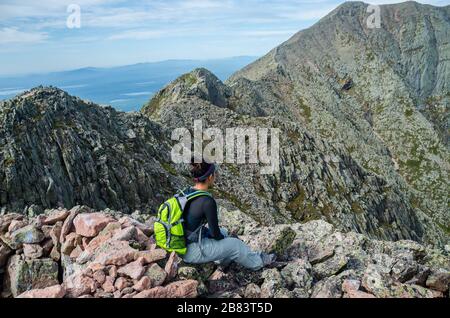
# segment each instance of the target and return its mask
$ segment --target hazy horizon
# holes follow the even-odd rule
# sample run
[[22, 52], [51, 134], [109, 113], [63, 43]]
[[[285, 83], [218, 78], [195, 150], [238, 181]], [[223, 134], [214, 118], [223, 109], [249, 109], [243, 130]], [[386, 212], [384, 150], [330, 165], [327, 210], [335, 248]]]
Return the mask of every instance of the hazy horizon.
[[225, 80], [236, 71], [254, 61], [258, 57], [233, 57], [224, 59], [198, 60], [169, 60], [152, 63], [142, 63], [106, 68], [99, 68], [93, 67], [57, 72], [9, 77], [0, 77], [0, 101], [9, 99], [36, 86], [55, 86], [66, 91], [70, 94], [103, 105], [110, 105], [121, 111], [137, 111], [150, 100], [152, 96], [166, 85], [181, 75], [203, 66], [217, 75], [221, 80]]
[[[109, 67], [170, 60], [205, 60], [226, 58], [238, 56], [261, 56], [288, 39], [297, 32], [312, 25], [345, 1], [329, 0], [288, 0], [284, 1], [270, 0], [179, 0], [166, 1], [158, 0], [146, 2], [134, 0], [42, 0], [38, 2], [31, 0], [3, 0], [0, 6], [0, 77], [17, 75], [55, 72], [90, 67]], [[76, 11], [68, 6], [75, 3], [80, 10], [80, 28], [69, 28], [67, 23]], [[449, 5], [449, 0], [430, 0], [419, 2], [436, 5]], [[373, 4], [383, 4], [405, 2], [404, 1], [366, 1]]]
[[172, 62], [211, 62], [224, 60], [241, 59], [250, 59], [255, 60], [263, 56], [249, 56], [243, 55], [241, 56], [232, 56], [220, 58], [202, 59], [167, 59], [151, 61], [145, 61], [128, 64], [109, 65], [99, 66], [88, 65], [74, 68], [62, 69], [56, 70], [42, 71], [28, 72], [3, 75], [2, 76], [0, 72], [0, 79], [4, 79], [19, 78], [26, 76], [36, 76], [58, 74], [64, 73], [68, 73], [82, 70], [97, 69], [101, 70], [122, 68], [125, 67], [149, 64], [160, 64]]

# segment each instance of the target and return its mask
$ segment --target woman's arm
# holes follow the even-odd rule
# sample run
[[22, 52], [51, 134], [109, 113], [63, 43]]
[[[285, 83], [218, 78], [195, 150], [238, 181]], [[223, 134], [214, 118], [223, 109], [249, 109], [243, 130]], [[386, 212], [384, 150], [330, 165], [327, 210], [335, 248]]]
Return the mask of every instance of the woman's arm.
[[220, 229], [218, 222], [218, 212], [217, 205], [214, 199], [212, 198], [206, 198], [203, 203], [202, 207], [206, 218], [208, 223], [209, 232], [212, 239], [219, 240], [225, 239], [221, 232]]

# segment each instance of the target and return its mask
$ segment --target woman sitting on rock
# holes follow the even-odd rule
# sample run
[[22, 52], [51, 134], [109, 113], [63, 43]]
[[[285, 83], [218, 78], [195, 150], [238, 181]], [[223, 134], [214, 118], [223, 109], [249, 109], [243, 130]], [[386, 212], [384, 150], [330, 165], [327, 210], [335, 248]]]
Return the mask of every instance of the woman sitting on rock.
[[[190, 200], [187, 203], [183, 213], [185, 234], [187, 245], [187, 253], [182, 257], [186, 263], [197, 264], [211, 262], [215, 262], [221, 265], [226, 266], [234, 261], [246, 268], [256, 271], [274, 262], [276, 258], [274, 254], [269, 254], [257, 252], [253, 252], [244, 242], [237, 238], [229, 237], [226, 230], [219, 228], [218, 219], [218, 210], [216, 202], [212, 196], [207, 191], [212, 188], [216, 179], [217, 173], [215, 165], [206, 162], [196, 163], [192, 159], [191, 168], [191, 172], [195, 185], [184, 192], [188, 195], [197, 192], [204, 194]], [[208, 223], [208, 229], [203, 225]]]

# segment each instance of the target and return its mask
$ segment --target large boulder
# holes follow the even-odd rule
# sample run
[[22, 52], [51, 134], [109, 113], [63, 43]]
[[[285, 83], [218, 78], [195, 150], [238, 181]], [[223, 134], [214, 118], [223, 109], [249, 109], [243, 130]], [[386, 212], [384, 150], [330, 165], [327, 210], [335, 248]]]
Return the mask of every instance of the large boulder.
[[76, 233], [84, 237], [95, 237], [105, 228], [107, 224], [114, 221], [114, 219], [102, 213], [82, 213], [84, 214], [79, 214], [75, 217], [74, 222], [75, 229]]
[[13, 255], [10, 259], [7, 266], [7, 270], [4, 285], [11, 294], [15, 297], [28, 290], [36, 289], [40, 289], [53, 286], [59, 284], [58, 277], [58, 264], [50, 259], [24, 259], [19, 255]]
[[432, 272], [430, 276], [428, 277], [426, 281], [426, 285], [427, 287], [444, 293], [448, 291], [449, 290], [450, 280], [450, 271], [442, 270], [438, 270], [433, 272]]
[[62, 222], [68, 217], [70, 213], [68, 210], [64, 209], [59, 209], [57, 210], [53, 210], [47, 214], [44, 223], [46, 225], [53, 225], [57, 223], [58, 222]]
[[311, 292], [313, 281], [313, 272], [311, 264], [304, 260], [299, 259], [291, 263], [290, 263], [281, 270], [281, 275], [283, 279], [285, 284], [289, 290], [293, 290], [297, 298], [308, 298]]
[[12, 242], [17, 246], [22, 246], [22, 244], [36, 244], [42, 242], [45, 238], [43, 232], [34, 226], [33, 225], [30, 225], [23, 227], [13, 232], [11, 235]]
[[229, 235], [243, 235], [245, 231], [257, 227], [258, 223], [249, 216], [250, 215], [245, 214], [239, 210], [233, 209], [228, 209], [223, 206], [219, 206], [219, 224], [221, 228], [227, 229]]
[[387, 274], [385, 269], [384, 269], [379, 265], [370, 264], [367, 268], [362, 279], [362, 286], [369, 292], [377, 297], [382, 298], [389, 298], [391, 295], [391, 290], [390, 288], [394, 283], [391, 277]]
[[122, 266], [132, 261], [136, 258], [138, 251], [130, 247], [129, 243], [125, 241], [116, 241], [112, 240], [106, 242], [98, 248], [92, 253], [86, 253], [86, 250], [77, 260], [78, 263], [86, 263], [90, 261], [104, 265], [113, 265]]
[[245, 233], [245, 235], [240, 238], [254, 250], [270, 253], [276, 253], [280, 255], [284, 254], [288, 248], [293, 242], [296, 236], [296, 232], [288, 225], [277, 225], [270, 227], [263, 227], [251, 229]]
[[144, 266], [144, 262], [143, 258], [137, 258], [139, 259], [126, 265], [118, 269], [118, 274], [120, 274], [126, 276], [135, 280], [139, 280], [143, 275], [146, 269]]
[[144, 275], [145, 276], [149, 278], [153, 287], [161, 286], [166, 280], [167, 276], [167, 272], [157, 264], [155, 263], [148, 267]]
[[194, 280], [184, 280], [180, 281], [174, 282], [164, 287], [159, 286], [148, 290], [143, 291], [134, 296], [134, 298], [193, 298], [197, 297], [197, 292], [198, 282]]
[[36, 289], [24, 292], [25, 293], [20, 294], [17, 298], [62, 298], [65, 296], [66, 292], [63, 286], [59, 285], [55, 285], [55, 286], [48, 287], [43, 289]]

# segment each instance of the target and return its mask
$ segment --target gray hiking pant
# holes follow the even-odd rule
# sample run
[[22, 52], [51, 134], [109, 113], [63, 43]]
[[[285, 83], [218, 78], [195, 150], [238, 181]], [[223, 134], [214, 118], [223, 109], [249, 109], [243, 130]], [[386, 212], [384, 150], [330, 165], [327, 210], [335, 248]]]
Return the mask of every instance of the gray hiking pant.
[[228, 232], [224, 229], [220, 229], [225, 238], [220, 241], [208, 238], [202, 238], [201, 243], [201, 249], [200, 247], [200, 243], [190, 243], [187, 247], [187, 253], [183, 257], [184, 262], [194, 264], [199, 264], [211, 262], [215, 262], [225, 266], [234, 261], [235, 262], [246, 268], [257, 271], [263, 267], [263, 262], [261, 257], [261, 253], [254, 252], [242, 241], [236, 238], [228, 237]]

